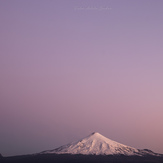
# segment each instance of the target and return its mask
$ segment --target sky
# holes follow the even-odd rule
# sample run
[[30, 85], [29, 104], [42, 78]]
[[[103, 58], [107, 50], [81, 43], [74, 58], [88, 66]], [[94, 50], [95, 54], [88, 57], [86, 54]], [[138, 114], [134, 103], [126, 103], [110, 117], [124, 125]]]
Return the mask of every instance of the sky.
[[56, 148], [60, 146], [82, 138], [95, 131], [107, 137], [120, 143], [141, 149], [147, 148], [159, 153], [163, 153], [163, 146], [162, 142], [163, 134], [163, 99], [162, 101], [163, 93], [163, 22], [163, 0], [110, 0], [30, 0], [26, 1], [18, 0], [0, 0], [0, 153], [4, 156], [8, 156], [35, 153]]

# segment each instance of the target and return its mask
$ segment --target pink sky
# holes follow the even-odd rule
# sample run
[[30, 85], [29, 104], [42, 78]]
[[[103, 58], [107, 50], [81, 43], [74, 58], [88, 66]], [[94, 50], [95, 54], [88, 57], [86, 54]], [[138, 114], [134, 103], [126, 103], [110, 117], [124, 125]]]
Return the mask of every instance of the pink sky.
[[44, 1], [32, 0], [24, 1], [18, 0], [12, 1], [0, 0], [0, 6], [0, 116], [0, 153], [6, 156], [39, 152], [43, 150], [55, 148], [88, 135], [92, 132], [96, 131], [109, 138], [121, 143], [138, 148], [148, 148], [156, 152], [163, 153], [162, 136], [163, 138], [163, 130], [162, 126], [163, 122], [163, 84], [163, 48], [162, 44], [163, 40], [163, 12], [162, 8], [163, 4], [163, 0], [139, 0], [135, 1], [125, 0], [84, 0], [58, 0], [52, 1], [48, 0]]

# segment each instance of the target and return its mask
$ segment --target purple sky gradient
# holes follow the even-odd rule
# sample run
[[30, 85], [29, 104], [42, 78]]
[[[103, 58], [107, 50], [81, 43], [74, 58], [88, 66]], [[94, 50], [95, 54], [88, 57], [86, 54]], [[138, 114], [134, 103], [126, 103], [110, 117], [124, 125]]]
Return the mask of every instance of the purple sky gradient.
[[156, 152], [163, 153], [163, 147], [162, 143], [163, 133], [163, 72], [163, 4], [163, 0], [139, 0], [135, 1], [127, 0], [56, 0], [30, 0], [26, 1], [18, 0], [1, 0], [0, 3], [0, 153], [5, 156], [33, 153], [55, 148], [88, 135], [92, 132], [96, 131], [111, 139], [136, 148], [148, 148]]

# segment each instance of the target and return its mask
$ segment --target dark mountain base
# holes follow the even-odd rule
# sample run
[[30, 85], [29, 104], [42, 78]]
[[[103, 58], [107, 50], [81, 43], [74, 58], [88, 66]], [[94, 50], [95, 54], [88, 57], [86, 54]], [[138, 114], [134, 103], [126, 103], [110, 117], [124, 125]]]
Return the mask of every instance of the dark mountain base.
[[22, 156], [6, 157], [0, 158], [0, 162], [3, 163], [163, 163], [163, 157], [149, 156], [140, 157], [138, 156], [122, 156], [124, 155], [118, 156], [112, 156], [110, 155], [106, 156], [98, 155], [100, 156], [94, 155], [77, 155], [59, 154], [43, 154], [41, 155], [28, 155]]

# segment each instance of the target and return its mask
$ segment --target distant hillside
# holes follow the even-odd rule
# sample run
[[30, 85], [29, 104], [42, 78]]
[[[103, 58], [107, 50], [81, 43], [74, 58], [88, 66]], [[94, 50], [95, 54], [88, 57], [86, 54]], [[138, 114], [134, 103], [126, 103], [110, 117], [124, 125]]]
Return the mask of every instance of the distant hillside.
[[118, 156], [108, 155], [80, 155], [62, 154], [44, 154], [40, 155], [29, 155], [21, 156], [7, 157], [3, 157], [3, 158], [0, 162], [3, 163], [163, 163], [163, 157], [153, 156], [144, 156], [146, 157], [138, 156], [126, 156], [122, 155]]

